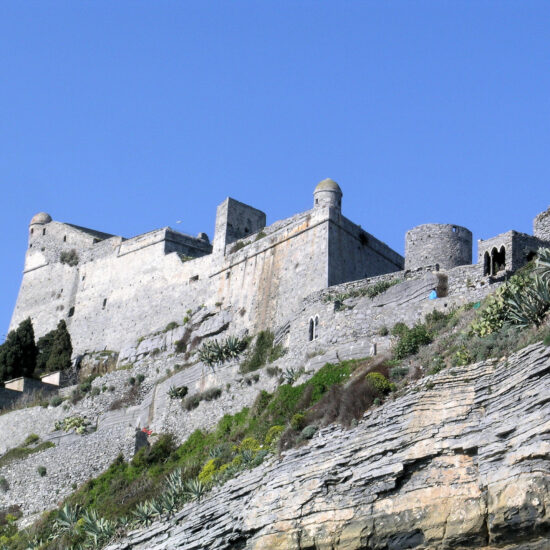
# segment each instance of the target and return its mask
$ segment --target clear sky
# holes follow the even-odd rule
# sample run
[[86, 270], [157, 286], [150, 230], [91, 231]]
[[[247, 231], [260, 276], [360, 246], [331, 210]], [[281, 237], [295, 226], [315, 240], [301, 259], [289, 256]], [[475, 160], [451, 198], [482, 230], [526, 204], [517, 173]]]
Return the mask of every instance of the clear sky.
[[167, 225], [192, 234], [205, 230], [212, 239], [216, 206], [228, 195], [266, 211], [269, 223], [311, 207], [315, 183], [328, 176], [342, 186], [344, 214], [403, 254], [405, 230], [425, 222], [462, 224], [474, 232], [474, 239], [487, 238], [510, 229], [531, 233], [532, 218], [550, 204], [550, 2], [342, 1], [246, 1], [0, 0], [0, 245], [0, 335], [6, 333], [20, 283], [30, 217], [39, 210], [49, 212], [53, 218], [128, 237]]

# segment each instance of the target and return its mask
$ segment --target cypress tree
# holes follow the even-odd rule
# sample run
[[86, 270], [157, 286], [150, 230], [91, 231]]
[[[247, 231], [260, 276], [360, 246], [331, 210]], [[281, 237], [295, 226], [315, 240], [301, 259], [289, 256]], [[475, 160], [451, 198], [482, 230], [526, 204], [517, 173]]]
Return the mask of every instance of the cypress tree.
[[71, 339], [64, 320], [60, 320], [56, 329], [53, 333], [53, 337], [49, 354], [46, 363], [46, 372], [53, 372], [59, 370], [65, 370], [71, 367], [72, 346]]
[[16, 330], [10, 332], [1, 348], [0, 357], [0, 379], [3, 381], [22, 376], [31, 377], [35, 369], [38, 352], [34, 339], [34, 331], [32, 325], [31, 319], [28, 318], [20, 324]]
[[37, 365], [37, 369], [41, 375], [46, 372], [46, 368], [47, 362], [50, 356], [56, 332], [56, 330], [52, 330], [37, 340], [37, 346], [38, 350]]

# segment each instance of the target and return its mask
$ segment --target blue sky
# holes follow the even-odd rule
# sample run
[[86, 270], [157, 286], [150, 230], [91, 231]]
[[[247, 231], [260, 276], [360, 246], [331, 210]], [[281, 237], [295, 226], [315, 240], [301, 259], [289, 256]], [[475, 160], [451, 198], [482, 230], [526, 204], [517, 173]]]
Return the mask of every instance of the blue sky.
[[475, 240], [513, 229], [531, 233], [531, 219], [550, 204], [550, 123], [550, 4], [546, 2], [485, 2], [211, 1], [5, 1], [0, 2], [0, 121], [1, 251], [0, 334], [6, 333], [20, 283], [30, 217], [38, 211], [48, 211], [53, 218], [129, 237], [168, 224], [192, 235], [205, 230], [212, 238], [216, 205], [228, 195], [266, 211], [269, 223], [311, 207], [315, 183], [328, 176], [338, 181], [344, 192], [344, 214], [403, 254], [405, 231], [416, 225], [431, 222], [457, 223], [473, 230]]

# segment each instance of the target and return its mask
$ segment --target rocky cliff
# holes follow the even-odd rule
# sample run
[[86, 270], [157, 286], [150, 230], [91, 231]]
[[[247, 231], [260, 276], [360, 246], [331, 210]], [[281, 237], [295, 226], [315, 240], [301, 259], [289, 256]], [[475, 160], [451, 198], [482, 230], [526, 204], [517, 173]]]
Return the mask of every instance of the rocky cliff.
[[541, 550], [549, 548], [550, 524], [550, 348], [538, 343], [510, 357], [448, 370], [411, 385], [403, 395], [367, 412], [357, 426], [348, 430], [333, 425], [321, 430], [308, 445], [285, 453], [219, 487], [199, 503], [190, 503], [171, 520], [131, 534], [124, 540], [108, 547], [112, 550], [178, 548], [184, 549], [323, 550], [499, 548]]

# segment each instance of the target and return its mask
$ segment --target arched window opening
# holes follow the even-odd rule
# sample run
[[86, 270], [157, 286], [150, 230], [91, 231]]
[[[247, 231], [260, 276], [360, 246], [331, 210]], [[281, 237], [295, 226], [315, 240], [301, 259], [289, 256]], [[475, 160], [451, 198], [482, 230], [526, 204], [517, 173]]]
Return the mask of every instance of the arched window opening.
[[309, 321], [309, 341], [312, 341], [314, 338], [314, 321], [311, 317]]
[[319, 317], [317, 316], [315, 316], [314, 323], [314, 339], [317, 339], [318, 337], [318, 333]]
[[537, 257], [537, 252], [535, 251], [529, 251], [526, 256], [526, 258], [527, 262], [531, 262], [533, 260]]
[[487, 250], [484, 254], [484, 269], [483, 273], [485, 277], [491, 274], [491, 261], [490, 256], [488, 251]]
[[506, 266], [506, 257], [505, 248], [506, 247], [502, 246], [499, 251], [497, 248], [493, 248], [491, 252], [491, 275], [496, 275], [500, 271], [504, 270]]

